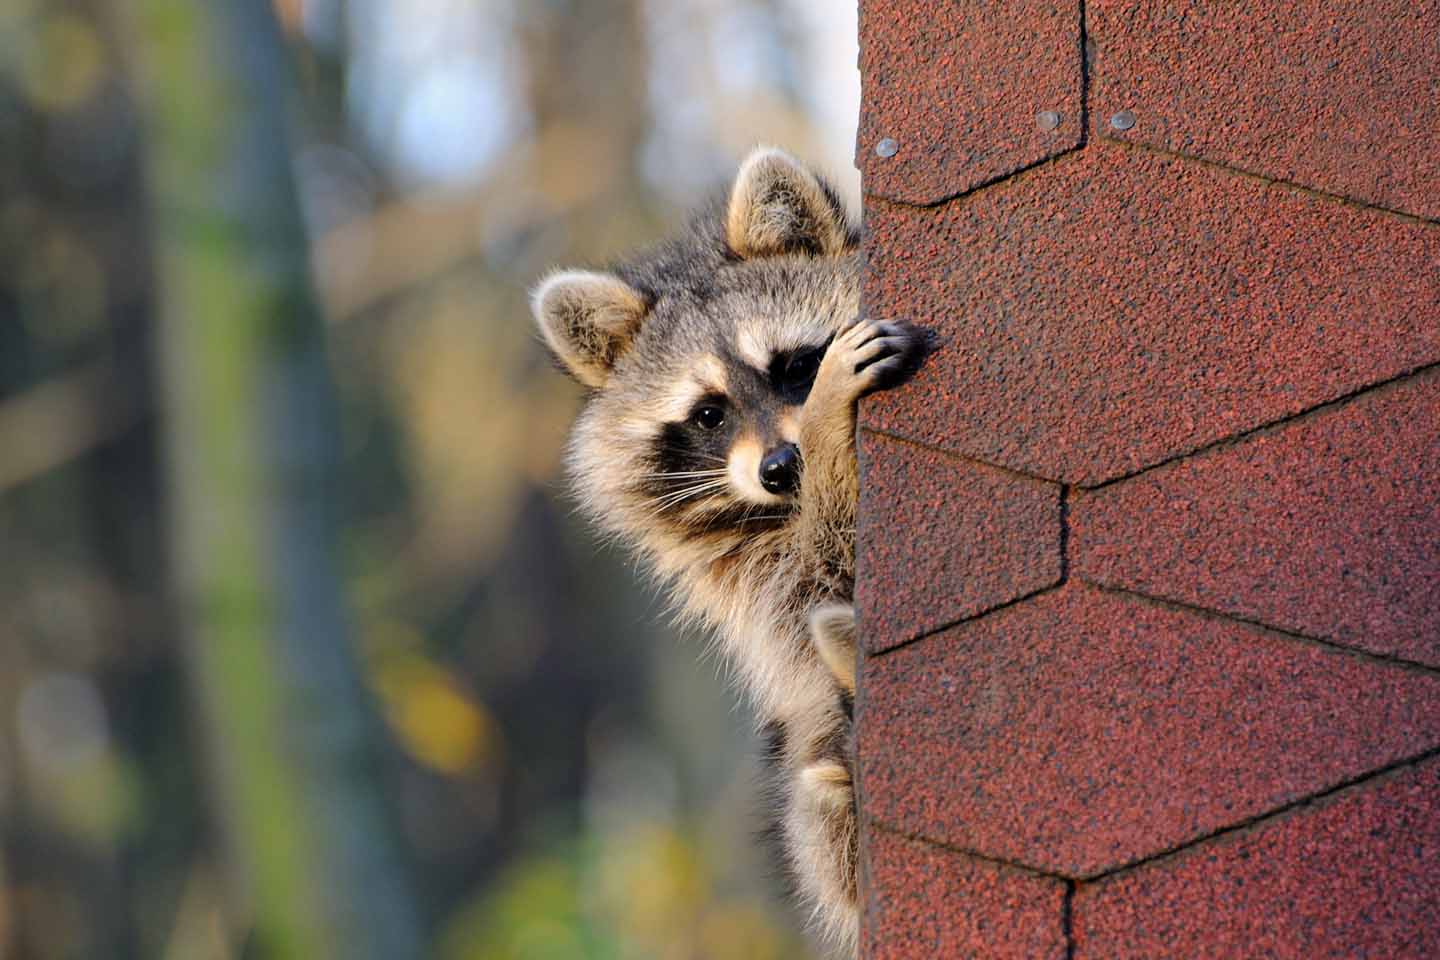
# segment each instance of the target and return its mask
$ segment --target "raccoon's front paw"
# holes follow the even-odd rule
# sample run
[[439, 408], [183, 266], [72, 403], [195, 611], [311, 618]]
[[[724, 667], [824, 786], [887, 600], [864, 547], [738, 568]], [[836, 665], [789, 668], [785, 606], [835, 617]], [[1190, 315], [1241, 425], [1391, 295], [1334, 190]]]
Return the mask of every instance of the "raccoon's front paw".
[[923, 331], [906, 322], [873, 320], [861, 318], [840, 332], [828, 347], [820, 368], [812, 394], [816, 391], [835, 401], [849, 403], [868, 392], [893, 386], [914, 369], [927, 343]]

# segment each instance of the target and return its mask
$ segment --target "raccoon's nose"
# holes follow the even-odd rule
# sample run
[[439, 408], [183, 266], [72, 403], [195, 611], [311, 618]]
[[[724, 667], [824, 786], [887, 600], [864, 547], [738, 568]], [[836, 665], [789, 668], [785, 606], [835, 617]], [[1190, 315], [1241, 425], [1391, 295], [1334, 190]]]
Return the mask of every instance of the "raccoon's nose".
[[801, 460], [798, 448], [794, 444], [786, 443], [769, 453], [761, 462], [759, 472], [761, 483], [765, 490], [773, 494], [785, 494], [794, 490], [798, 482]]

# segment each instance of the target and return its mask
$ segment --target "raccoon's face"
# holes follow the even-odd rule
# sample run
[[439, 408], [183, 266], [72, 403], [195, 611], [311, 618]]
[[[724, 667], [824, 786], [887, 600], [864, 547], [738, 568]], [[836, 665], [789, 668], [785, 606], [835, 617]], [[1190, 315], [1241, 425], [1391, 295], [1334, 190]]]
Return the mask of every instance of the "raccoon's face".
[[558, 272], [534, 294], [535, 315], [551, 349], [577, 379], [596, 389], [578, 423], [572, 445], [572, 468], [593, 511], [614, 526], [663, 525], [683, 534], [759, 528], [783, 523], [793, 513], [804, 476], [799, 417], [832, 336], [855, 316], [858, 306], [858, 281], [853, 232], [834, 192], [809, 170], [779, 151], [759, 150], [742, 165], [723, 216], [724, 256], [672, 247], [669, 261], [650, 270], [631, 268], [625, 275], [584, 271]]
[[799, 412], [809, 393], [829, 339], [828, 335], [821, 343], [761, 348], [745, 360], [729, 351], [700, 357], [670, 406], [675, 411], [685, 410], [684, 419], [669, 420], [660, 427], [650, 460], [656, 468], [654, 490], [661, 498], [682, 502], [707, 490], [721, 491], [738, 502], [765, 506], [783, 502], [799, 493], [802, 459], [799, 443]]
[[783, 520], [795, 504], [802, 481], [801, 413], [833, 333], [854, 311], [853, 278], [802, 264], [788, 264], [780, 271], [766, 270], [773, 283], [759, 282], [747, 266], [729, 268], [734, 290], [706, 304], [682, 303], [674, 309], [684, 317], [668, 317], [664, 303], [656, 310], [650, 336], [641, 336], [632, 355], [617, 365], [610, 396], [596, 402], [597, 415], [610, 416], [612, 425], [640, 417], [648, 426], [648, 439], [631, 449], [638, 458], [633, 490], [644, 497], [654, 514], [681, 523], [715, 525]]

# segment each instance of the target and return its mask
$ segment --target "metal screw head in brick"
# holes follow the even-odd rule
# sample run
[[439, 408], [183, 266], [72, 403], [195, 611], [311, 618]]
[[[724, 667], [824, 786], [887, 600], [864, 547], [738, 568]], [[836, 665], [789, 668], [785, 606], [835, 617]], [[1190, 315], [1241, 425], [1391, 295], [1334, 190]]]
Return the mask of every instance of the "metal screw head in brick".
[[1061, 115], [1055, 111], [1047, 110], [1037, 114], [1037, 123], [1040, 129], [1044, 131], [1053, 131], [1057, 129], [1061, 122]]
[[895, 139], [886, 137], [880, 140], [876, 145], [874, 149], [877, 156], [884, 158], [889, 158], [894, 156], [898, 152], [899, 144]]
[[1134, 113], [1128, 110], [1117, 113], [1111, 117], [1110, 124], [1114, 129], [1123, 131], [1131, 129], [1135, 125], [1136, 119]]

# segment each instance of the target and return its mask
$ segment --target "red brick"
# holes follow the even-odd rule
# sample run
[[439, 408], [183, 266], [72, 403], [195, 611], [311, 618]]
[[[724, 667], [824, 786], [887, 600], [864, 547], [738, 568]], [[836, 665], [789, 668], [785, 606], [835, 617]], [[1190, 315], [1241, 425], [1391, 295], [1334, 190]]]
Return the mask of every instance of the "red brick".
[[1059, 582], [1061, 572], [1059, 487], [871, 434], [862, 437], [862, 488], [858, 545], [859, 577], [856, 594], [867, 651], [876, 652]]
[[1066, 949], [1063, 921], [1065, 886], [1061, 881], [895, 836], [880, 829], [868, 832], [869, 897], [863, 940], [864, 956], [876, 960], [935, 960], [939, 958], [979, 957], [1035, 960], [1064, 958]]
[[[1440, 218], [1440, 86], [1435, 82], [1440, 55], [1440, 3], [1411, 0], [1291, 2], [1219, 3], [1196, 0], [1096, 0], [1087, 6], [1095, 55], [1092, 62], [1092, 115], [1099, 134], [1152, 145], [1428, 218]], [[1127, 131], [1115, 130], [1108, 119], [1120, 110], [1132, 110], [1137, 122]]]
[[1440, 745], [1440, 677], [1222, 619], [1072, 584], [865, 661], [858, 714], [860, 778], [865, 813], [883, 824], [975, 853], [1069, 876], [1091, 876], [1201, 837]]
[[910, 385], [874, 396], [862, 415], [870, 427], [1048, 478], [1089, 485], [1115, 478], [1440, 359], [1440, 230], [1186, 161], [1102, 142], [939, 208], [925, 210], [871, 200], [867, 208], [865, 300], [871, 314], [905, 317], [935, 329], [946, 342]]
[[1168, 957], [1424, 960], [1440, 956], [1440, 761], [1434, 759], [1379, 782], [1367, 783], [1244, 832], [1220, 838], [1176, 856], [1080, 888], [1073, 903], [1077, 960]]
[[1290, 423], [1076, 498], [1071, 512], [1074, 571], [1082, 578], [1218, 610], [1353, 647], [1440, 666], [1440, 370], [1360, 397]]
[[[866, 191], [875, 195], [913, 203], [932, 203], [956, 195], [1078, 145], [1082, 136], [1081, 111], [1080, 17], [1078, 0], [1020, 0], [1004, 4], [977, 4], [960, 0], [862, 0], [860, 5], [861, 57], [864, 99], [857, 138], [857, 165], [863, 172]], [[889, 158], [877, 156], [874, 148], [885, 137], [897, 141], [898, 151]], [[1060, 114], [1060, 124], [1053, 130], [1042, 129], [1036, 117], [1047, 110]]]

